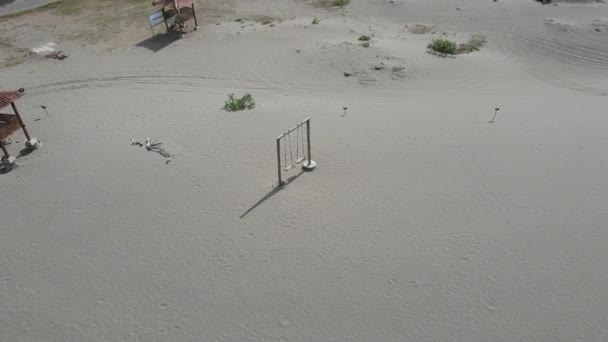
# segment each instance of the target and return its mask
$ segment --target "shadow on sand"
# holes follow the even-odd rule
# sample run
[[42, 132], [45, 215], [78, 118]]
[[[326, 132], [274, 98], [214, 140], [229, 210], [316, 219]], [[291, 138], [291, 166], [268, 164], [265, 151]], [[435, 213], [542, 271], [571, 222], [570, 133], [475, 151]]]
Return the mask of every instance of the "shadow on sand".
[[156, 34], [156, 37], [151, 37], [140, 42], [134, 46], [145, 48], [151, 50], [155, 53], [165, 48], [174, 42], [181, 39], [182, 37], [181, 33], [172, 31], [168, 31], [170, 32]]
[[288, 185], [294, 181], [304, 173], [305, 171], [302, 170], [297, 174], [287, 179], [283, 185], [281, 186], [276, 186], [268, 193], [264, 196], [244, 213], [239, 217], [242, 219], [255, 209], [273, 196]]
[[[17, 160], [28, 155], [32, 153], [35, 149], [25, 147], [27, 148], [22, 149], [17, 157], [16, 156]], [[0, 166], [0, 174], [6, 174], [19, 167], [19, 164], [15, 163], [12, 167], [8, 168], [4, 166]]]

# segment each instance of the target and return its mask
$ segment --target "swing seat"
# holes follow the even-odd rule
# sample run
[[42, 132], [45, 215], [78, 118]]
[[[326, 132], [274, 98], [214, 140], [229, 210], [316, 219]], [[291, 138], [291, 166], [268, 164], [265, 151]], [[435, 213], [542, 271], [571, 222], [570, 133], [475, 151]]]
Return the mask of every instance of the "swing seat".
[[296, 160], [296, 164], [300, 164], [301, 163], [307, 158], [304, 157], [302, 157]]
[[282, 170], [287, 171], [288, 171], [294, 167], [293, 165], [289, 165], [287, 166]]

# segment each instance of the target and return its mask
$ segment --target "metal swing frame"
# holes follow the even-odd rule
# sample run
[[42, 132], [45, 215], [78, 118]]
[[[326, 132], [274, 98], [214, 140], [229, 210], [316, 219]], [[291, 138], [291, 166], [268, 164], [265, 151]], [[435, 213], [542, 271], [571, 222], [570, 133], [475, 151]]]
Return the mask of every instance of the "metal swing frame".
[[11, 156], [1, 141], [5, 140], [13, 133], [20, 129], [22, 130], [28, 141], [31, 141], [32, 139], [20, 114], [15, 104], [16, 100], [25, 94], [25, 90], [21, 87], [19, 90], [11, 91], [0, 91], [0, 110], [2, 110], [10, 105], [13, 110], [14, 114], [6, 113], [0, 113], [0, 146], [5, 158], [9, 158]]
[[[316, 167], [316, 163], [312, 160], [311, 151], [310, 124], [310, 118], [307, 118], [285, 132], [276, 138], [277, 158], [278, 168], [277, 166], [278, 176], [278, 185], [282, 186], [286, 184], [282, 179], [282, 170], [288, 171], [295, 166], [305, 160], [303, 167], [304, 171], [311, 171]], [[281, 140], [288, 141], [284, 138], [288, 137], [291, 141], [290, 133], [294, 131], [303, 129], [303, 125], [306, 125], [307, 145], [306, 151], [304, 151], [304, 145], [302, 141], [303, 157], [300, 159], [298, 153], [296, 156], [297, 160], [295, 165], [293, 163], [293, 157], [290, 143], [290, 166], [285, 165], [285, 169], [282, 168], [281, 159]], [[286, 159], [287, 147], [284, 147], [285, 160]], [[296, 144], [299, 151], [298, 141], [297, 140]], [[303, 131], [301, 139], [303, 141]], [[296, 138], [300, 141], [300, 136]]]

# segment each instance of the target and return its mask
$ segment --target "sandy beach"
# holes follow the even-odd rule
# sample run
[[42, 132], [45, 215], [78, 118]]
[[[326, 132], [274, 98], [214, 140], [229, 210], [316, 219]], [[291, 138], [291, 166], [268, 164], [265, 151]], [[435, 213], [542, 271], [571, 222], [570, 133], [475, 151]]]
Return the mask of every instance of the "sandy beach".
[[[608, 334], [608, 81], [608, 4], [596, 2], [556, 2], [546, 5], [530, 0], [352, 0], [343, 7], [320, 6], [313, 0], [197, 0], [199, 29], [182, 38], [153, 40], [146, 17], [155, 10], [147, 1], [131, 1], [120, 7], [74, 10], [63, 7], [0, 19], [0, 89], [26, 88], [18, 104], [30, 133], [42, 141], [42, 147], [17, 159], [18, 167], [0, 176], [0, 341], [605, 341]], [[292, 180], [281, 190], [277, 189], [275, 137], [305, 118], [311, 118], [312, 154], [318, 166], [312, 173], [295, 168], [283, 176]], [[445, 58], [427, 53], [427, 44], [439, 36], [464, 44], [475, 34], [487, 39], [481, 50]], [[257, 103], [253, 110], [229, 112], [222, 109], [229, 93], [250, 93]], [[169, 163], [160, 155], [132, 145], [130, 140], [158, 139], [173, 157]], [[62, 62], [33, 54], [30, 50], [51, 42], [70, 56]], [[25, 139], [19, 131], [5, 147], [17, 157]], [[367, 48], [359, 38], [370, 36]]]

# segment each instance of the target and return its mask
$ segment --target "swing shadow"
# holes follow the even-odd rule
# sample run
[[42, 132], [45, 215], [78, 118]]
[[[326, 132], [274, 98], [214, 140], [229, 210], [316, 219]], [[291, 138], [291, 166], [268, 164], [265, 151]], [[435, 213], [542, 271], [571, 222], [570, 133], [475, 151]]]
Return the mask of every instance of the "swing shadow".
[[294, 181], [299, 177], [306, 171], [302, 170], [297, 174], [288, 178], [282, 186], [278, 185], [265, 195], [245, 212], [240, 216], [240, 219], [242, 219], [259, 206], [272, 197], [281, 190]]

